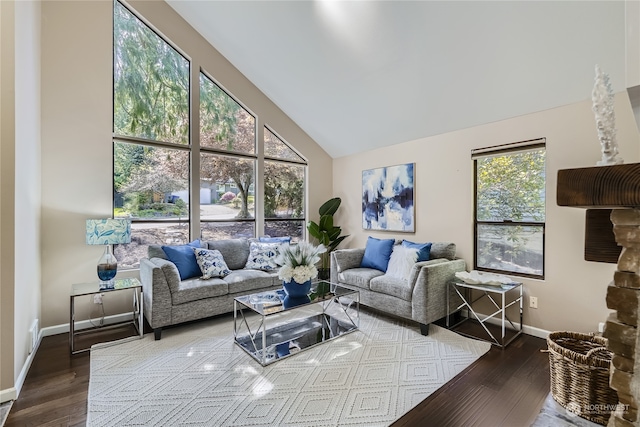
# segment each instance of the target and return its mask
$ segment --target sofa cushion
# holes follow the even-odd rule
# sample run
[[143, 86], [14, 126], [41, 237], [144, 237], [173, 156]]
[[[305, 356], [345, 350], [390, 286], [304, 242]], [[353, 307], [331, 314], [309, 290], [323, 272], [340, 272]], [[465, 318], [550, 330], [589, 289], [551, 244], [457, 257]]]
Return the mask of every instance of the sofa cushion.
[[278, 283], [277, 273], [249, 269], [233, 271], [223, 279], [229, 285], [229, 293], [239, 293], [251, 291], [271, 286]]
[[172, 301], [174, 305], [182, 304], [194, 301], [225, 295], [229, 292], [229, 285], [223, 280], [218, 278], [214, 278], [206, 280], [199, 278], [191, 278], [180, 282], [176, 290], [172, 289]]
[[373, 278], [384, 275], [383, 273], [377, 269], [365, 268], [353, 268], [342, 271], [338, 276], [339, 282], [348, 285], [350, 285], [365, 289], [370, 289], [369, 283]]
[[419, 250], [414, 247], [409, 247], [402, 245], [395, 245], [393, 249], [385, 275], [404, 280], [407, 280], [412, 269], [418, 259]]
[[402, 246], [412, 248], [418, 249], [418, 257], [417, 262], [426, 261], [430, 260], [430, 255], [432, 243], [416, 243], [406, 240], [402, 240]]
[[360, 267], [365, 268], [372, 268], [384, 272], [386, 271], [395, 241], [394, 239], [379, 239], [369, 236], [367, 242], [364, 255]]
[[162, 246], [162, 250], [166, 253], [168, 259], [175, 264], [178, 270], [181, 280], [189, 279], [189, 278], [201, 276], [201, 272], [192, 249], [200, 247], [200, 240], [196, 240], [185, 245], [166, 246]]
[[278, 265], [275, 263], [275, 259], [278, 253], [277, 250], [279, 244], [275, 243], [270, 243], [250, 242], [250, 252], [246, 263], [244, 267], [246, 269], [252, 269], [270, 271], [278, 269]]
[[151, 244], [150, 246], [149, 244], [147, 251], [148, 257], [149, 259], [154, 258], [159, 258], [163, 259], [168, 260], [166, 253], [162, 250], [162, 246], [160, 245]]
[[354, 249], [345, 249], [337, 250], [332, 252], [332, 264], [335, 260], [335, 266], [338, 273], [346, 270], [351, 268], [360, 267], [364, 253], [364, 248], [356, 248]]
[[370, 284], [370, 288], [372, 291], [388, 295], [394, 296], [406, 301], [411, 301], [412, 299], [413, 287], [407, 280], [394, 277], [387, 275], [383, 275], [371, 279]]
[[202, 273], [202, 279], [208, 279], [216, 277], [224, 277], [231, 273], [221, 253], [217, 250], [212, 250], [201, 248], [193, 248], [196, 259]]
[[245, 239], [224, 239], [226, 240], [208, 241], [207, 244], [209, 249], [214, 250], [218, 250], [222, 255], [226, 263], [230, 270], [236, 270], [244, 268], [249, 254], [249, 241]]
[[455, 243], [445, 242], [433, 242], [431, 248], [430, 255], [430, 259], [445, 258], [451, 260], [455, 259], [456, 255], [456, 247]]

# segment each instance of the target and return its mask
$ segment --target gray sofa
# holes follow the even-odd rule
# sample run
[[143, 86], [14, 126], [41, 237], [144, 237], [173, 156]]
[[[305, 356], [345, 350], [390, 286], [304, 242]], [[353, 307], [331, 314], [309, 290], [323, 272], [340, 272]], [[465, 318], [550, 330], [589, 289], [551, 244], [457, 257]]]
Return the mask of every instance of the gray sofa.
[[[428, 335], [428, 324], [446, 316], [446, 294], [449, 282], [455, 277], [455, 272], [464, 271], [466, 264], [464, 260], [456, 258], [456, 247], [454, 243], [441, 242], [432, 244], [430, 260], [415, 263], [407, 280], [391, 277], [376, 269], [360, 267], [366, 248], [344, 249], [331, 252], [331, 282], [357, 289], [360, 293], [360, 303], [371, 308], [420, 323], [421, 334]], [[459, 298], [451, 292], [450, 306], [455, 309], [460, 302]]]
[[149, 245], [148, 257], [140, 260], [140, 277], [143, 288], [144, 315], [154, 332], [156, 341], [160, 339], [163, 327], [208, 317], [233, 311], [233, 299], [238, 296], [266, 290], [282, 288], [282, 281], [278, 279], [277, 271], [269, 272], [244, 268], [250, 252], [249, 239], [230, 239], [215, 241], [203, 242], [203, 247], [219, 250], [232, 273], [223, 278], [215, 278], [204, 280], [197, 277], [181, 281], [176, 265], [169, 260], [159, 245]]

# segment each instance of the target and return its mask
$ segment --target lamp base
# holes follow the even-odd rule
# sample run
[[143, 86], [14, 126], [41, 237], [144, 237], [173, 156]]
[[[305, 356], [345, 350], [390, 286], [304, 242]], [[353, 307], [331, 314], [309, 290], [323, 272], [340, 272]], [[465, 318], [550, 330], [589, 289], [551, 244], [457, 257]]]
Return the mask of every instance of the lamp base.
[[114, 289], [114, 279], [117, 273], [117, 261], [114, 255], [112, 254], [110, 245], [106, 245], [104, 253], [98, 262], [97, 267], [97, 274], [100, 281], [100, 290], [109, 289]]

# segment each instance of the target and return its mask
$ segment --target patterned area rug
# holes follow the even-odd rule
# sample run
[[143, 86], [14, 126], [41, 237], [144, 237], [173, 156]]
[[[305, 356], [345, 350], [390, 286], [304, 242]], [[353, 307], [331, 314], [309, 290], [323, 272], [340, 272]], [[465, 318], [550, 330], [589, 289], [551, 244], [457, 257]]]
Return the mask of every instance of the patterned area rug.
[[252, 426], [388, 426], [488, 351], [490, 344], [460, 336], [443, 328], [430, 325], [430, 336], [422, 336], [417, 327], [409, 326], [401, 321], [362, 312], [359, 330], [322, 344], [267, 366], [262, 367], [233, 342], [233, 318], [228, 316], [163, 331], [163, 339], [155, 342], [151, 333], [142, 339], [109, 346], [94, 346], [91, 352], [91, 370], [89, 390], [87, 426]]
[[4, 425], [8, 417], [13, 401], [11, 401], [0, 404], [0, 426]]

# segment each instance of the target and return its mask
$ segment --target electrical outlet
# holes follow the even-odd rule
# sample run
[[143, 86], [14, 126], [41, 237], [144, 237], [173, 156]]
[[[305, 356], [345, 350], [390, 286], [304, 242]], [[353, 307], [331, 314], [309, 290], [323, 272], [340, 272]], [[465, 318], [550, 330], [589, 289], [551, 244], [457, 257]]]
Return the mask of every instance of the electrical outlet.
[[96, 294], [93, 296], [93, 300], [94, 304], [96, 304], [101, 305], [103, 302], [102, 297], [104, 296], [101, 294]]
[[537, 297], [531, 296], [530, 296], [530, 308], [538, 309], [538, 302]]

